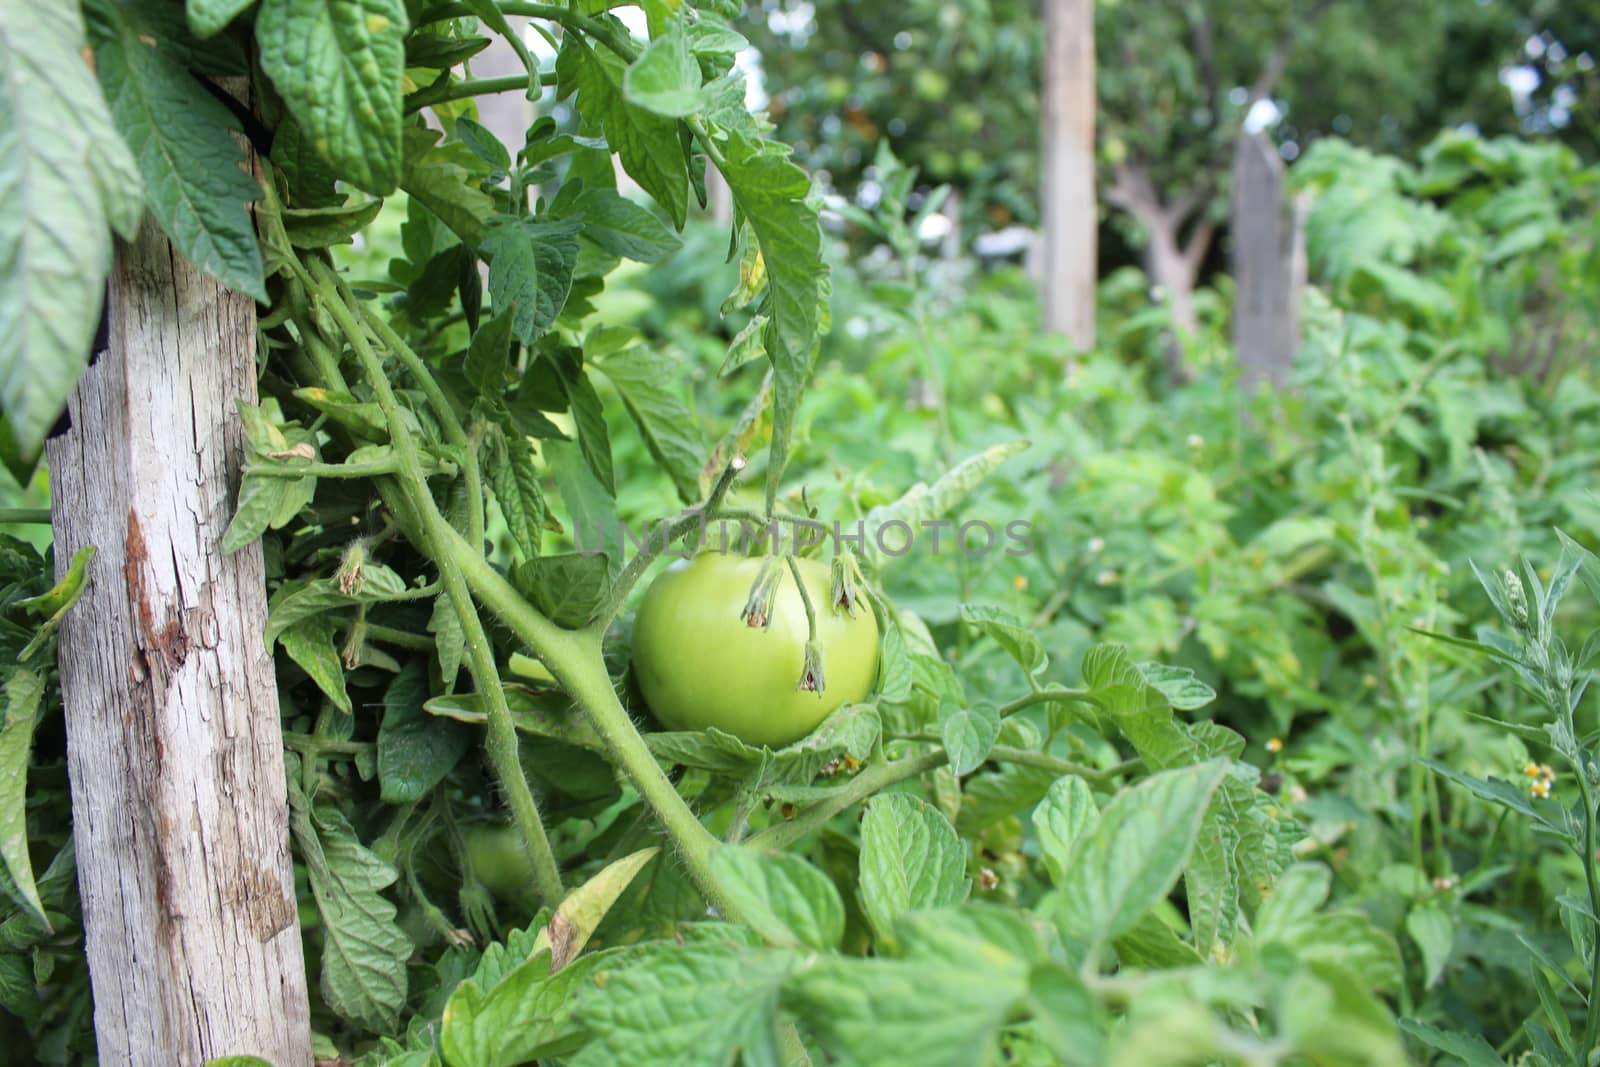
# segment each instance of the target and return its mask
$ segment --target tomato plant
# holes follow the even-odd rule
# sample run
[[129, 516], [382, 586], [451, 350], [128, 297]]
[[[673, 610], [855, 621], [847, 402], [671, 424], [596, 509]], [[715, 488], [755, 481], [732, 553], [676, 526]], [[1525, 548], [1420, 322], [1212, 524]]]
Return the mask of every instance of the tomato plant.
[[[801, 739], [838, 707], [866, 699], [877, 671], [878, 627], [868, 604], [839, 605], [833, 601], [829, 566], [812, 559], [795, 559], [792, 573], [779, 558], [737, 556], [711, 550], [665, 570], [651, 584], [639, 606], [632, 631], [633, 667], [646, 703], [665, 726], [681, 730], [721, 729], [752, 745], [782, 746]], [[814, 619], [816, 634], [812, 639], [808, 623]]]

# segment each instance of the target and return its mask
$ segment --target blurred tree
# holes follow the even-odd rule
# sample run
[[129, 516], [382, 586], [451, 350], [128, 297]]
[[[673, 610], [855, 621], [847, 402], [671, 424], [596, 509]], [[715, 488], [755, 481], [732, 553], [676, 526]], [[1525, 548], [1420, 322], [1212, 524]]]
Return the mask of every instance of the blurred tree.
[[[1560, 137], [1592, 157], [1600, 140], [1600, 88], [1592, 42], [1600, 40], [1599, 0], [1100, 0], [1095, 4], [1100, 182], [1105, 201], [1123, 213], [1113, 219], [1168, 300], [1180, 331], [1193, 326], [1192, 290], [1228, 209], [1227, 185], [1235, 141], [1245, 128], [1263, 128], [1291, 161], [1314, 139], [1331, 134], [1390, 151], [1411, 151], [1445, 126], [1469, 123], [1486, 134], [1515, 131]], [[1038, 0], [764, 0], [747, 17], [745, 31], [762, 50], [766, 84], [779, 135], [801, 145], [803, 160], [847, 194], [871, 185], [872, 142], [886, 136], [897, 155], [933, 181], [959, 187], [971, 234], [1015, 221], [1036, 224], [1042, 33]]]

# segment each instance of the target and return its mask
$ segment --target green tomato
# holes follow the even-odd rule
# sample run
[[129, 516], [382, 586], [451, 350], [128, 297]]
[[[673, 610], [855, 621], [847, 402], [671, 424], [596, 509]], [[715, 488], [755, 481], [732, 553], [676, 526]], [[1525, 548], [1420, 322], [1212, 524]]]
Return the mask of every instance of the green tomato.
[[531, 894], [533, 883], [533, 867], [518, 830], [508, 825], [477, 825], [467, 829], [463, 835], [467, 862], [479, 881], [497, 897], [506, 900], [519, 900]]
[[808, 735], [833, 709], [866, 699], [876, 678], [879, 634], [876, 619], [868, 605], [859, 605], [853, 617], [830, 605], [831, 573], [829, 566], [814, 560], [797, 560], [816, 614], [818, 646], [822, 656], [823, 689], [819, 692], [800, 689], [808, 632], [806, 612], [792, 575], [779, 559], [781, 574], [768, 627], [750, 626], [742, 616], [750, 592], [766, 560], [709, 552], [668, 568], [651, 585], [641, 603], [633, 629], [633, 666], [643, 697], [662, 725], [675, 730], [718, 728], [750, 744], [781, 747]]

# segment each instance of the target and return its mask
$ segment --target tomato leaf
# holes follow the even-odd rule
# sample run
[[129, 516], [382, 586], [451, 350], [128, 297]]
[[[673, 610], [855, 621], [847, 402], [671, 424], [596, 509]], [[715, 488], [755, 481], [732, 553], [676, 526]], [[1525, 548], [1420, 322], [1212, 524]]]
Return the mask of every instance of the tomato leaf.
[[231, 134], [240, 129], [238, 120], [175, 59], [170, 35], [185, 33], [183, 24], [145, 3], [123, 4], [96, 3], [92, 7], [97, 72], [114, 120], [138, 161], [144, 181], [148, 206], [175, 247], [194, 265], [224, 285], [263, 303], [267, 302], [261, 253], [245, 203], [259, 199], [262, 192], [253, 177], [243, 169], [244, 151]]
[[651, 112], [626, 99], [623, 89], [626, 71], [623, 61], [606, 51], [595, 52], [579, 33], [566, 34], [555, 64], [560, 98], [576, 92], [576, 107], [587, 125], [602, 128], [611, 149], [616, 152], [625, 171], [666, 211], [676, 227], [682, 227], [687, 216], [689, 182], [687, 164], [677, 121]]
[[512, 573], [514, 584], [550, 620], [563, 627], [573, 629], [586, 625], [609, 594], [611, 584], [607, 557], [600, 555], [568, 553], [558, 555], [537, 557], [516, 566]]
[[962, 604], [959, 609], [961, 620], [991, 638], [1029, 674], [1036, 674], [1047, 665], [1047, 657], [1042, 644], [1033, 628], [1010, 612], [994, 606], [974, 604]]
[[624, 96], [627, 101], [655, 114], [675, 118], [690, 117], [704, 107], [701, 91], [702, 79], [700, 67], [691, 51], [681, 23], [674, 21], [629, 66], [624, 76]]
[[903, 793], [878, 795], [867, 804], [861, 828], [860, 877], [861, 902], [868, 918], [880, 937], [890, 936], [895, 920], [903, 913], [959, 903], [967, 896], [970, 884], [966, 876], [966, 849], [952, 826], [936, 808], [917, 797]]
[[404, 134], [404, 165], [399, 179], [401, 188], [442, 222], [465, 243], [475, 248], [483, 244], [495, 207], [493, 199], [479, 188], [477, 176], [449, 151], [450, 146], [437, 146], [438, 132], [430, 129], [407, 128]]
[[39, 5], [9, 4], [0, 9], [0, 186], [6, 205], [0, 232], [0, 404], [13, 439], [9, 464], [25, 481], [37, 460], [44, 439], [89, 360], [112, 254], [111, 228], [130, 241], [135, 237], [143, 210], [140, 171], [117, 130], [92, 73], [81, 57], [85, 34], [76, 3]]
[[51, 929], [35, 881], [28, 845], [26, 803], [27, 774], [35, 729], [43, 702], [45, 687], [44, 678], [32, 670], [17, 668], [7, 674], [4, 685], [5, 706], [4, 721], [0, 728], [0, 852], [11, 880], [33, 918], [47, 930]]
[[713, 851], [710, 866], [730, 898], [750, 925], [769, 943], [829, 950], [837, 947], [845, 931], [845, 911], [837, 889], [829, 877], [798, 855], [723, 845]]
[[969, 774], [985, 762], [998, 737], [1001, 721], [997, 710], [993, 704], [980, 703], [969, 706], [957, 706], [952, 700], [941, 703], [940, 730], [942, 741], [948, 753], [952, 772], [959, 776]]
[[1053, 885], [1062, 886], [1067, 879], [1073, 851], [1077, 844], [1099, 821], [1099, 810], [1087, 783], [1075, 774], [1058, 778], [1032, 813], [1032, 822], [1039, 839], [1042, 854]]
[[310, 618], [284, 630], [279, 638], [280, 644], [292, 660], [303, 669], [329, 699], [345, 714], [352, 714], [352, 704], [345, 684], [344, 669], [335, 640], [335, 622], [326, 615]]
[[577, 261], [579, 222], [570, 219], [552, 222], [497, 219], [483, 240], [483, 251], [490, 261], [488, 286], [494, 311], [496, 315], [514, 306], [513, 333], [525, 345], [531, 345], [550, 328], [566, 303]]
[[1131, 929], [1176, 883], [1193, 848], [1210, 801], [1227, 769], [1220, 760], [1155, 774], [1118, 794], [1101, 814], [1096, 827], [1079, 839], [1065, 868], [1066, 880], [1061, 889], [1066, 932], [1094, 944], [1110, 940]]
[[398, 186], [402, 162], [402, 94], [405, 64], [404, 40], [409, 24], [404, 0], [263, 0], [255, 22], [260, 64], [317, 150], [348, 182], [374, 195], [386, 196]]
[[610, 189], [585, 189], [573, 204], [573, 212], [583, 218], [583, 235], [612, 255], [644, 263], [657, 263], [682, 248], [682, 241], [655, 213]]
[[698, 500], [700, 471], [704, 461], [704, 447], [685, 383], [690, 379], [683, 360], [646, 345], [632, 345], [596, 363], [617, 390], [641, 434], [652, 457], [669, 474], [684, 504]]
[[428, 671], [421, 660], [412, 660], [390, 683], [384, 698], [384, 709], [377, 740], [377, 767], [382, 800], [386, 803], [401, 804], [421, 800], [453, 769], [472, 744], [473, 732], [459, 724], [429, 714], [423, 709], [428, 693]]

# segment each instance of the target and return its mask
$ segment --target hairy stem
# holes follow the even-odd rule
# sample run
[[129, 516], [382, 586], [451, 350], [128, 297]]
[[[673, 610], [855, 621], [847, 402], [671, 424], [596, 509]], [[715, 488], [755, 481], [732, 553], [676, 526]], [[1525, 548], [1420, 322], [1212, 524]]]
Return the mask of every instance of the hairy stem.
[[[444, 590], [462, 625], [470, 670], [486, 701], [488, 719], [486, 751], [533, 864], [534, 887], [542, 900], [553, 907], [564, 895], [558, 865], [518, 757], [518, 740], [490, 644], [456, 559], [461, 553], [449, 546], [443, 531], [460, 538], [444, 519], [424, 481], [419, 453], [379, 358], [356, 319], [354, 298], [327, 263], [313, 262], [321, 301], [350, 341], [389, 425], [391, 439], [404, 471], [396, 480], [416, 511], [423, 542], [419, 547], [438, 565]], [[481, 546], [465, 554], [481, 558]]]

